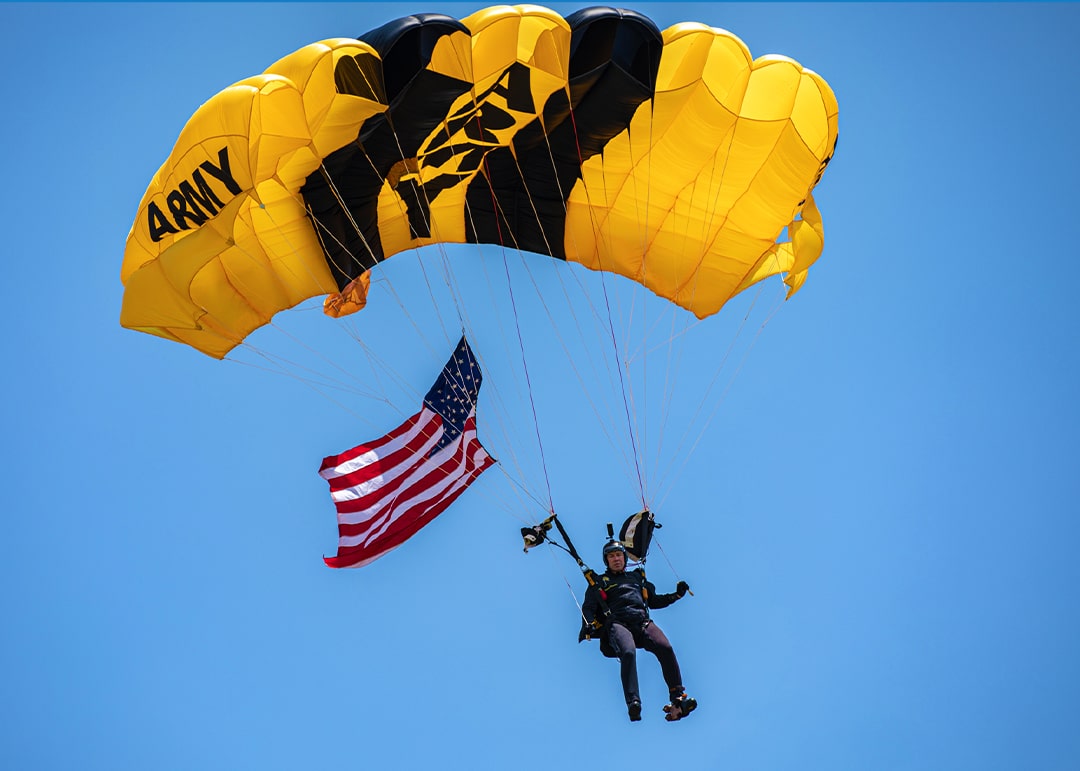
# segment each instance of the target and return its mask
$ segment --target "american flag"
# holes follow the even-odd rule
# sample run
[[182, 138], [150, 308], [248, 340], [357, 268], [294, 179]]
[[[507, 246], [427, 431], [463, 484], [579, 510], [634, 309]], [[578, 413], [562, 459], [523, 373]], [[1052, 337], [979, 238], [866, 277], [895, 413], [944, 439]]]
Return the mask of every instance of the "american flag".
[[362, 567], [397, 547], [450, 506], [479, 475], [495, 462], [476, 437], [476, 402], [482, 379], [480, 368], [464, 336], [422, 403], [422, 409], [387, 435], [323, 460], [319, 474], [329, 482], [332, 499], [336, 505], [339, 527], [339, 542], [337, 556], [323, 559], [331, 568]]

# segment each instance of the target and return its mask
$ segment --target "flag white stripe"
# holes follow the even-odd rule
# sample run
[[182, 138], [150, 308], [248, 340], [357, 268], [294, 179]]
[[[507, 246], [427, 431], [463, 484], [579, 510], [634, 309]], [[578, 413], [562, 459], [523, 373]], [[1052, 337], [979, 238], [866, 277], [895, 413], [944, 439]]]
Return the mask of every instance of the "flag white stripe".
[[382, 498], [375, 504], [360, 512], [338, 512], [338, 525], [360, 525], [378, 517], [383, 509], [391, 508], [398, 501], [416, 495], [413, 491], [427, 483], [426, 478], [430, 473], [443, 474], [449, 477], [459, 473], [462, 465], [468, 465], [468, 456], [462, 458], [457, 467], [438, 472], [438, 467], [455, 455], [460, 449], [460, 442], [481, 444], [476, 441], [476, 429], [469, 429], [461, 434], [453, 445], [448, 445], [433, 456], [414, 468], [394, 495]]
[[[427, 515], [433, 506], [417, 504], [409, 507], [393, 520], [398, 523], [402, 519], [413, 521]], [[457, 479], [453, 488], [448, 491], [446, 498], [449, 499], [468, 486], [473, 480], [473, 474], [478, 469], [482, 470], [482, 466], [477, 466], [467, 474]], [[398, 546], [394, 545], [378, 553], [373, 556], [353, 565], [362, 566]], [[434, 506], [439, 506], [438, 500]]]
[[[379, 489], [389, 484], [408, 472], [414, 466], [408, 462], [404, 462], [384, 470], [383, 473], [372, 477], [352, 486], [331, 492], [331, 498], [335, 503], [358, 499], [370, 495]], [[434, 432], [432, 436], [426, 440], [411, 458], [423, 458], [437, 444], [443, 433], [441, 429]], [[434, 413], [425, 410], [427, 414], [426, 419], [420, 422], [428, 429], [439, 419]], [[371, 456], [365, 463], [370, 464], [389, 454], [380, 450], [378, 453], [365, 453], [364, 456]]]
[[[374, 505], [357, 512], [346, 511], [337, 513], [339, 524], [361, 524], [377, 516], [382, 508], [393, 505], [396, 499], [409, 498], [410, 492], [417, 484], [417, 480], [421, 479], [433, 469], [444, 463], [459, 451], [461, 441], [476, 441], [476, 429], [469, 429], [462, 434], [454, 444], [449, 445], [430, 458], [425, 458], [420, 454], [420, 464], [410, 461], [394, 467], [393, 472], [374, 478], [370, 481], [338, 492], [345, 493], [363, 488], [363, 495], [377, 495], [379, 489], [389, 482], [405, 475], [396, 493], [379, 498]], [[353, 494], [340, 498], [332, 495], [335, 502], [360, 498], [361, 494]], [[437, 442], [441, 437], [442, 432], [438, 431], [433, 443]], [[457, 473], [452, 469], [445, 472], [448, 474]]]

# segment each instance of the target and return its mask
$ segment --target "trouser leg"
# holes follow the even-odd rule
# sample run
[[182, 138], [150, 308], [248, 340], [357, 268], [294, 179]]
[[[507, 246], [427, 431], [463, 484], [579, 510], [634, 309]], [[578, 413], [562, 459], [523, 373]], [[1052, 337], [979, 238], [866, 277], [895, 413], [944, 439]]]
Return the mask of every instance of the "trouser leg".
[[620, 675], [627, 705], [634, 701], [640, 701], [636, 663], [636, 643], [633, 634], [625, 627], [617, 623], [611, 623], [609, 630], [609, 641], [620, 662]]
[[655, 655], [660, 664], [663, 676], [671, 694], [675, 696], [683, 694], [683, 687], [680, 668], [676, 656], [668, 639], [662, 630], [654, 623], [649, 623], [642, 632], [641, 647]]

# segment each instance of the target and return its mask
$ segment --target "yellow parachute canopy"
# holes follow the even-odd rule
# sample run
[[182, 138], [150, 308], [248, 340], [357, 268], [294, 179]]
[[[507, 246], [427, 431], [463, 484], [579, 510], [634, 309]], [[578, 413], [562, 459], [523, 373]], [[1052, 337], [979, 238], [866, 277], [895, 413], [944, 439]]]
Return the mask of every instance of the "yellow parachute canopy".
[[716, 312], [734, 295], [766, 277], [783, 273], [792, 295], [822, 251], [822, 222], [811, 195], [836, 147], [838, 107], [832, 91], [819, 75], [780, 55], [753, 59], [744, 43], [730, 32], [691, 22], [660, 31], [642, 14], [610, 8], [589, 8], [565, 18], [532, 5], [491, 7], [461, 20], [431, 13], [401, 18], [356, 39], [331, 39], [307, 46], [214, 96], [194, 114], [146, 191], [127, 241], [121, 275], [125, 286], [121, 325], [181, 342], [219, 359], [277, 313], [311, 297], [326, 295], [325, 312], [338, 316], [363, 307], [371, 267], [397, 253], [436, 242], [500, 244], [624, 275], [702, 318]]

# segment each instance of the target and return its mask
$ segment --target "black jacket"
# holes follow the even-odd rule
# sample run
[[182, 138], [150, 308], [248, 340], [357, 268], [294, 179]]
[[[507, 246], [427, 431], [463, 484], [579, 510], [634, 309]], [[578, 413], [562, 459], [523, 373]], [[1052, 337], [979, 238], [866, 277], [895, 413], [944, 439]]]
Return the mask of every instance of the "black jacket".
[[[597, 583], [588, 587], [582, 605], [583, 626], [578, 641], [600, 636], [593, 622], [597, 621], [606, 626], [609, 622], [614, 621], [630, 626], [639, 626], [649, 619], [648, 609], [663, 609], [679, 599], [678, 593], [658, 594], [653, 584], [647, 580], [643, 570], [637, 569], [616, 574], [609, 571], [598, 577]], [[604, 617], [605, 604], [609, 617]]]

